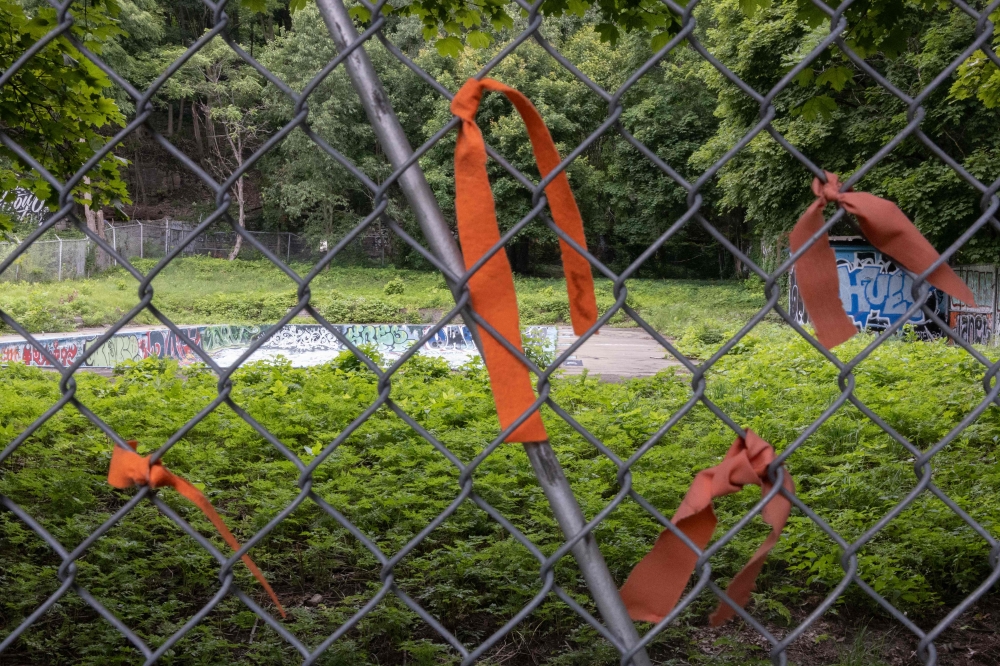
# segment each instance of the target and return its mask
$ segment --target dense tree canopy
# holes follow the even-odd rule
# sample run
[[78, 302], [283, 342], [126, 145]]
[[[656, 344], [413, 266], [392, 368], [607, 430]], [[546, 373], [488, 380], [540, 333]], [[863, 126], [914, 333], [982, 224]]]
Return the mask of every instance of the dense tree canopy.
[[[217, 39], [159, 89], [152, 124], [216, 175], [244, 159], [292, 118], [292, 102]], [[621, 125], [691, 182], [722, 157], [759, 119], [759, 106], [689, 47], [681, 45], [648, 71], [625, 95]], [[858, 169], [907, 124], [906, 105], [878, 84], [835, 45], [825, 51], [776, 98], [775, 129], [820, 167], [847, 176]], [[685, 191], [612, 130], [593, 142], [568, 170], [593, 250], [615, 268], [625, 267], [687, 210]], [[303, 233], [314, 240], [333, 242], [372, 210], [368, 189], [297, 129], [249, 171], [242, 197], [248, 225]], [[764, 132], [702, 187], [704, 216], [753, 257], [773, 266], [787, 231], [810, 199], [810, 173]], [[926, 0], [858, 0], [847, 9], [846, 45], [902, 91], [915, 96], [966, 49], [975, 37], [975, 21], [951, 3]], [[698, 40], [750, 86], [764, 94], [830, 33], [829, 17], [807, 0], [722, 0], [697, 7]], [[681, 26], [663, 3], [547, 0], [541, 6], [545, 36], [587, 76], [614, 91]], [[390, 40], [453, 91], [528, 25], [529, 17], [514, 4], [421, 0], [393, 5], [384, 31]], [[89, 27], [78, 27], [114, 68], [142, 89], [213, 25], [210, 11], [197, 0], [87, 0]], [[1000, 69], [979, 50], [928, 96], [922, 131], [975, 176], [988, 183], [1000, 173]], [[979, 195], [915, 137], [909, 137], [869, 171], [858, 187], [896, 200], [936, 246], [947, 246], [979, 215]], [[302, 90], [336, 53], [316, 7], [302, 0], [245, 0], [228, 6], [228, 35], [295, 90]], [[491, 75], [525, 92], [540, 109], [564, 155], [582, 142], [607, 118], [607, 104], [530, 39], [495, 68]], [[342, 67], [337, 69], [310, 95], [308, 126], [377, 181], [391, 173]], [[450, 119], [447, 102], [373, 40], [368, 49], [413, 145], [424, 143]], [[648, 275], [729, 275], [743, 271], [698, 225], [691, 223], [643, 266]], [[83, 114], [72, 138], [91, 132], [75, 151], [84, 151], [135, 112], [130, 100], [85, 61], [77, 67], [52, 47], [48, 66], [70, 68], [87, 89], [87, 97], [104, 115]], [[171, 160], [141, 133], [117, 151], [131, 162], [127, 186], [114, 180], [115, 160], [93, 181], [106, 202], [132, 194], [173, 206], [176, 189], [149, 191], [148, 172], [167, 169]], [[523, 125], [505, 98], [492, 94], [484, 102], [478, 118], [488, 142], [530, 177], [537, 177]], [[516, 269], [537, 272], [557, 257], [555, 236], [537, 222], [521, 231], [509, 250]], [[490, 166], [501, 226], [509, 228], [530, 209], [530, 193], [497, 165]], [[445, 213], [452, 213], [452, 133], [420, 160]], [[7, 104], [2, 122], [9, 132], [48, 132], [33, 142], [40, 152], [73, 142], [59, 114], [53, 128], [18, 125]], [[960, 261], [993, 261], [998, 247], [995, 232], [985, 229], [968, 244]], [[46, 9], [29, 10], [22, 21], [31, 36], [6, 47], [5, 58], [45, 32]], [[390, 214], [410, 225], [408, 208], [397, 192], [392, 195]], [[64, 174], [82, 155], [57, 150]], [[359, 26], [371, 19], [362, 5], [351, 5]], [[396, 260], [412, 264], [419, 259], [402, 248]], [[15, 4], [1, 4], [10, 16]]]
[[[65, 183], [107, 140], [102, 134], [111, 128], [123, 126], [125, 118], [107, 93], [112, 83], [99, 68], [81, 55], [63, 33], [16, 70], [0, 89], [0, 129], [56, 179]], [[17, 0], [0, 0], [0, 71], [7, 73], [23, 54], [59, 25], [55, 9], [43, 5], [26, 12], [25, 4]], [[113, 0], [88, 3], [87, 12], [81, 4], [72, 5], [81, 18], [70, 31], [89, 50], [100, 53], [104, 44], [122, 33], [117, 17], [119, 8]], [[0, 190], [12, 199], [17, 187], [30, 190], [53, 207], [58, 203], [58, 193], [13, 150], [0, 145]], [[90, 173], [89, 183], [80, 183], [77, 192], [91, 194], [97, 202], [104, 204], [127, 199], [126, 185], [119, 173], [120, 160], [109, 154]], [[7, 214], [0, 213], [0, 231], [10, 228], [12, 222]]]

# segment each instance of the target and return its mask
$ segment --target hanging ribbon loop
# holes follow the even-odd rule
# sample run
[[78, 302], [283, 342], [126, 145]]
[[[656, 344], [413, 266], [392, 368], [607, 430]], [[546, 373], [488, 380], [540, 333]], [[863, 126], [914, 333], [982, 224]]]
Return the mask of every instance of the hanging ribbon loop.
[[[560, 157], [545, 123], [532, 103], [518, 91], [487, 77], [481, 81], [469, 79], [456, 94], [451, 105], [451, 112], [462, 120], [455, 149], [456, 218], [465, 265], [468, 270], [501, 239], [486, 167], [486, 146], [475, 119], [484, 91], [502, 92], [514, 105], [526, 125], [540, 174], [544, 179], [560, 164]], [[504, 338], [523, 353], [516, 296], [511, 268], [505, 253], [501, 248], [468, 281], [473, 308]], [[505, 429], [530, 408], [536, 399], [528, 371], [524, 364], [487, 331], [481, 330], [483, 351], [501, 427]], [[585, 257], [560, 237], [560, 244], [574, 332], [580, 336], [597, 321], [597, 305], [590, 265]], [[580, 246], [587, 248], [582, 219], [564, 171], [560, 172], [544, 189], [554, 223]], [[538, 442], [548, 438], [537, 409], [507, 437], [506, 442]]]
[[[198, 507], [212, 523], [229, 546], [237, 552], [241, 546], [209, 501], [199, 489], [181, 477], [169, 472], [159, 460], [151, 464], [149, 456], [143, 457], [134, 452], [138, 442], [132, 440], [127, 442], [134, 451], [128, 451], [117, 445], [113, 449], [108, 475], [108, 481], [111, 486], [122, 489], [147, 485], [152, 489], [164, 487], [171, 487]], [[287, 616], [277, 596], [259, 569], [247, 553], [241, 559], [264, 588], [277, 607], [282, 617]]]
[[[672, 520], [673, 524], [702, 551], [708, 545], [717, 524], [712, 502], [713, 498], [737, 492], [746, 484], [759, 485], [765, 495], [773, 488], [767, 477], [767, 468], [775, 458], [773, 447], [748, 429], [746, 438], [737, 438], [720, 464], [698, 473]], [[668, 615], [679, 600], [696, 566], [698, 555], [670, 530], [663, 530], [651, 551], [636, 565], [621, 590], [621, 596], [632, 619], [637, 621], [658, 622]], [[777, 542], [790, 514], [791, 502], [781, 494], [777, 494], [762, 508], [761, 517], [773, 529], [744, 567], [730, 582], [726, 593], [740, 608], [746, 605], [768, 554]], [[723, 601], [709, 619], [717, 627], [735, 615], [734, 610]], [[783, 470], [783, 488], [794, 494], [794, 484], [787, 470]]]
[[[812, 189], [818, 198], [805, 211], [790, 234], [791, 251], [796, 252], [824, 226], [823, 210], [828, 203], [836, 202], [856, 218], [865, 236], [872, 245], [911, 272], [919, 275], [926, 270], [941, 256], [894, 203], [867, 193], [849, 191], [841, 193], [838, 175], [825, 171], [827, 182], [823, 183], [819, 178], [813, 180]], [[819, 341], [826, 348], [832, 348], [853, 337], [857, 332], [854, 322], [845, 312], [840, 297], [836, 256], [830, 244], [828, 234], [823, 234], [795, 263], [796, 284]], [[927, 277], [927, 282], [956, 299], [974, 306], [976, 301], [970, 289], [947, 264], [942, 264]]]

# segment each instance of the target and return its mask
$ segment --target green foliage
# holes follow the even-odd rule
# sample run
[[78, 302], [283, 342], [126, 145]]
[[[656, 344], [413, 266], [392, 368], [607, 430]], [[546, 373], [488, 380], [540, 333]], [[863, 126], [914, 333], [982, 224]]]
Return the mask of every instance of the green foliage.
[[[318, 466], [311, 488], [392, 555], [458, 496], [458, 470], [387, 408], [381, 408]], [[476, 643], [501, 626], [539, 590], [538, 562], [484, 513], [467, 500], [395, 568], [395, 582], [466, 643]], [[148, 502], [142, 502], [79, 559], [77, 581], [154, 647], [179, 627], [218, 590], [217, 563]], [[335, 520], [307, 500], [251, 550], [291, 613], [284, 625], [308, 645], [316, 645], [380, 589], [378, 561]], [[847, 541], [855, 540], [915, 487], [911, 455], [849, 405], [836, 413], [787, 461], [800, 497]], [[105, 481], [111, 445], [83, 416], [67, 407], [46, 423], [4, 463], [0, 493], [16, 501], [68, 548], [80, 542], [135, 493], [111, 489]], [[989, 545], [926, 492], [859, 551], [859, 574], [917, 621], [955, 603], [990, 575]], [[724, 357], [708, 377], [708, 398], [782, 450], [837, 397], [836, 370], [800, 339], [766, 325], [752, 334], [754, 343], [745, 354]], [[175, 445], [163, 459], [168, 468], [201, 485], [241, 541], [260, 530], [298, 495], [297, 469], [228, 408], [219, 407]], [[308, 464], [377, 397], [376, 378], [349, 356], [323, 366], [298, 370], [281, 361], [251, 365], [234, 373], [232, 398]], [[961, 350], [947, 345], [890, 341], [857, 368], [856, 396], [916, 445], [924, 449], [940, 439], [983, 397], [980, 368]], [[216, 378], [207, 371], [151, 360], [123, 368], [114, 380], [90, 374], [77, 377], [77, 398], [119, 432], [141, 438], [140, 453], [152, 452], [217, 395]], [[418, 355], [393, 380], [393, 400], [463, 460], [470, 461], [499, 430], [482, 365], [456, 373]], [[604, 384], [588, 378], [553, 380], [552, 398], [620, 456], [629, 456], [691, 397], [688, 377], [666, 373], [621, 384]], [[838, 549], [808, 518], [796, 512], [766, 566], [750, 609], [770, 622], [804, 615], [842, 579]], [[634, 487], [668, 516], [675, 510], [696, 471], [719, 461], [734, 436], [705, 408], [694, 409], [641, 459], [634, 469]], [[71, 591], [11, 647], [15, 663], [131, 663], [136, 654]], [[934, 460], [935, 483], [991, 532], [1000, 518], [996, 445], [1000, 432], [997, 410], [993, 406]], [[294, 650], [229, 596], [166, 657], [166, 663], [278, 664], [295, 658]], [[352, 633], [334, 645], [323, 664], [403, 663], [405, 658], [450, 664], [451, 651], [391, 594]], [[475, 490], [548, 554], [564, 542], [520, 446], [502, 446], [476, 471]], [[58, 587], [58, 559], [12, 513], [0, 513], [0, 613], [4, 627], [14, 627]], [[617, 664], [618, 658], [562, 604], [551, 597], [531, 615], [531, 631], [518, 635], [517, 653], [555, 664]], [[616, 469], [562, 420], [546, 410], [543, 415], [553, 444], [588, 517], [602, 509], [617, 490]], [[0, 372], [0, 430], [9, 441], [59, 398], [58, 376], [12, 364]], [[627, 500], [599, 526], [596, 535], [618, 582], [647, 551], [662, 528], [636, 504]], [[709, 659], [687, 625], [669, 630], [651, 646], [656, 662], [703, 663]], [[721, 583], [740, 568], [769, 529], [757, 518], [711, 562]], [[716, 501], [720, 534], [754, 505], [760, 491], [749, 489]], [[168, 489], [159, 495], [193, 526], [227, 550], [198, 510]], [[556, 566], [556, 580], [586, 605], [590, 602], [570, 557]], [[237, 585], [267, 607], [266, 596], [244, 567], [235, 568]], [[840, 605], [875, 612], [874, 603], [852, 585]], [[859, 663], [858, 655], [878, 656], [863, 638], [842, 653], [844, 664]], [[688, 616], [697, 624], [713, 603], [705, 595]], [[850, 356], [870, 341], [864, 337], [844, 345]], [[759, 654], [744, 652], [734, 663], [754, 663]], [[324, 601], [313, 608], [304, 602], [318, 592]]]
[[387, 295], [399, 295], [405, 293], [405, 283], [398, 275], [384, 285], [383, 289], [383, 293]]
[[[821, 53], [774, 101], [778, 113], [773, 126], [792, 144], [821, 167], [847, 178], [907, 126], [906, 105], [875, 83], [835, 46]], [[847, 34], [848, 43], [897, 88], [915, 98], [975, 40], [975, 21], [951, 4], [901, 0], [871, 0], [853, 3], [845, 14], [852, 29]], [[738, 0], [730, 0], [701, 8], [700, 20], [711, 22], [706, 46], [756, 91], [768, 91], [811, 52], [829, 32], [829, 23], [804, 14], [799, 0], [779, 1], [749, 17], [740, 10]], [[720, 171], [712, 205], [718, 211], [743, 218], [750, 233], [773, 253], [813, 197], [809, 187], [812, 176], [764, 131]], [[980, 193], [969, 186], [915, 137], [902, 142], [858, 183], [857, 189], [896, 201], [933, 245], [943, 250], [978, 218]], [[1000, 114], [989, 103], [993, 72], [984, 56], [972, 56], [952, 79], [926, 98], [922, 131], [976, 177], [992, 183], [1000, 150]], [[718, 75], [708, 70], [707, 81], [718, 94], [719, 131], [691, 160], [705, 170], [759, 122], [759, 105]], [[958, 263], [992, 262], [998, 249], [996, 235], [986, 231], [973, 237], [959, 254]], [[845, 224], [833, 233], [856, 233]]]
[[[218, 259], [203, 257], [182, 257], [175, 260], [153, 279], [154, 305], [178, 324], [244, 323], [251, 324], [274, 323], [298, 302], [294, 287], [285, 274], [268, 262]], [[455, 304], [439, 273], [386, 269], [341, 267], [324, 271], [311, 283], [312, 302], [328, 320], [340, 323], [416, 323], [435, 320]], [[73, 331], [79, 323], [87, 327], [108, 325], [117, 321], [138, 302], [138, 283], [120, 268], [98, 278], [54, 283], [7, 283], [0, 295], [0, 307], [33, 332]], [[659, 331], [679, 337], [691, 326], [703, 322], [724, 330], [735, 330], [765, 304], [760, 281], [734, 282], [629, 280], [627, 302]], [[564, 279], [516, 278], [522, 325], [568, 324], [570, 319]], [[615, 304], [610, 281], [596, 279], [597, 303], [602, 313]], [[406, 284], [403, 294], [385, 294], [385, 286], [398, 280]], [[139, 271], [149, 271], [158, 261], [151, 259], [134, 259], [133, 263]], [[635, 324], [620, 311], [610, 319], [615, 327]], [[158, 322], [145, 310], [135, 318], [135, 324], [154, 324]], [[308, 272], [309, 266], [299, 266], [300, 273]]]
[[[58, 180], [66, 181], [108, 141], [107, 132], [124, 125], [124, 118], [113, 100], [104, 93], [112, 85], [107, 75], [72, 46], [66, 35], [61, 35], [50, 42], [22, 66], [0, 90], [0, 128]], [[7, 71], [16, 60], [59, 25], [56, 11], [47, 5], [37, 7], [29, 14], [19, 0], [0, 0], [0, 71]], [[100, 54], [104, 43], [122, 33], [115, 19], [119, 10], [116, 0], [99, 0], [87, 3], [86, 12], [82, 3], [73, 3], [72, 11], [81, 17], [69, 31], [90, 50]], [[7, 193], [8, 200], [13, 200], [15, 188], [24, 188], [33, 192], [53, 210], [58, 209], [58, 195], [43, 177], [13, 151], [0, 146], [0, 190]], [[81, 183], [73, 190], [78, 199], [88, 193], [100, 204], [129, 203], [126, 186], [120, 175], [122, 160], [110, 154], [88, 172], [90, 183]], [[0, 232], [11, 228], [10, 216], [0, 212]]]

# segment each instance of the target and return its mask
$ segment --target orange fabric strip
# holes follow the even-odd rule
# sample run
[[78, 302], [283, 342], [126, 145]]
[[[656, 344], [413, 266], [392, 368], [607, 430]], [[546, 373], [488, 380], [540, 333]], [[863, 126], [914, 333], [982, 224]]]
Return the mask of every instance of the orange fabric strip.
[[[493, 197], [486, 169], [486, 146], [474, 118], [485, 90], [503, 92], [516, 108], [525, 123], [542, 178], [553, 171], [561, 160], [546, 125], [537, 110], [525, 96], [500, 82], [487, 78], [481, 81], [469, 79], [456, 94], [451, 105], [451, 112], [462, 120], [455, 149], [456, 207], [457, 224], [466, 268], [471, 268], [500, 238]], [[497, 332], [522, 351], [518, 309], [511, 268], [504, 250], [499, 250], [469, 280], [472, 306]], [[506, 428], [527, 410], [536, 399], [527, 368], [497, 340], [484, 330], [482, 334], [484, 353], [501, 427]], [[590, 265], [584, 256], [560, 239], [560, 244], [574, 331], [580, 336], [597, 321], [597, 305]], [[580, 246], [587, 248], [582, 219], [565, 174], [561, 171], [544, 190], [554, 222]], [[537, 442], [548, 438], [539, 413], [535, 412], [507, 437], [507, 442]]]
[[[824, 225], [823, 208], [830, 202], [836, 202], [856, 218], [866, 238], [878, 249], [916, 275], [924, 271], [941, 256], [894, 203], [870, 194], [850, 191], [841, 193], [838, 176], [827, 171], [825, 184], [816, 177], [811, 185], [818, 199], [806, 209], [789, 236], [792, 252], [798, 251]], [[824, 234], [795, 263], [796, 283], [819, 342], [829, 349], [853, 337], [857, 332], [854, 323], [846, 314], [841, 303], [835, 254], [829, 243], [829, 236]], [[975, 305], [974, 296], [969, 288], [947, 264], [943, 264], [928, 276], [929, 283], [966, 304]]]
[[[746, 438], [737, 438], [719, 465], [699, 472], [671, 522], [702, 550], [709, 544], [717, 522], [712, 503], [713, 498], [737, 492], [746, 484], [760, 485], [765, 495], [772, 487], [766, 476], [767, 467], [775, 458], [773, 447], [749, 429]], [[638, 621], [658, 622], [669, 614], [680, 598], [694, 570], [698, 557], [681, 539], [668, 530], [663, 530], [651, 551], [635, 567], [621, 590], [622, 598], [632, 619]], [[744, 567], [732, 580], [726, 594], [742, 608], [749, 600], [757, 577], [769, 552], [777, 542], [790, 514], [791, 502], [778, 493], [764, 506], [761, 516], [772, 528], [771, 532]], [[736, 614], [729, 605], [722, 602], [710, 618], [712, 626], [719, 626]], [[786, 469], [782, 487], [794, 494], [794, 484]]]
[[[115, 445], [112, 456], [107, 480], [112, 487], [124, 489], [134, 486], [148, 485], [152, 488], [171, 487], [197, 506], [213, 524], [226, 542], [236, 551], [241, 547], [222, 519], [201, 491], [184, 479], [168, 471], [159, 460], [151, 464], [148, 456], [144, 457], [124, 449]], [[260, 582], [276, 605], [283, 618], [287, 616], [277, 596], [259, 569], [250, 557], [246, 554], [241, 557], [256, 579]], [[133, 440], [128, 442], [134, 451], [137, 446], [137, 442]]]

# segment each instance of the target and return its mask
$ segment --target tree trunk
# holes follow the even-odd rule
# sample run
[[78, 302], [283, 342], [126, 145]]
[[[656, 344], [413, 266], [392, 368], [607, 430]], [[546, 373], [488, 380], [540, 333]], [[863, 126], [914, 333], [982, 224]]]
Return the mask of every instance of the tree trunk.
[[199, 159], [204, 158], [204, 150], [201, 131], [199, 125], [199, 119], [197, 105], [195, 101], [192, 101], [191, 107], [191, 111], [193, 127], [193, 131], [197, 149]]
[[[95, 211], [91, 208], [89, 204], [84, 203], [84, 215], [86, 223], [88, 229], [96, 234], [103, 241], [107, 241], [104, 228], [105, 225], [104, 220], [103, 210], [99, 209]], [[96, 265], [98, 269], [102, 271], [107, 269], [111, 264], [111, 257], [103, 250], [98, 247], [96, 251]], [[88, 202], [92, 201], [92, 196], [89, 192], [84, 195], [84, 200]], [[90, 184], [90, 178], [85, 176], [83, 180], [85, 184]]]
[[216, 128], [215, 124], [211, 117], [211, 106], [206, 104], [201, 104], [205, 118], [206, 132], [217, 155], [221, 157], [221, 150], [218, 144]]
[[[239, 177], [236, 182], [236, 200], [238, 208], [238, 224], [240, 228], [245, 228], [245, 208], [244, 185], [244, 177]], [[237, 232], [235, 244], [233, 249], [228, 257], [229, 262], [235, 260], [239, 254], [242, 246], [243, 237]]]
[[167, 136], [172, 138], [173, 134], [173, 128], [174, 124], [173, 119], [173, 107], [172, 103], [168, 103], [168, 117]]
[[177, 131], [179, 135], [182, 130], [183, 126], [184, 110], [184, 98], [181, 98], [179, 105]]

